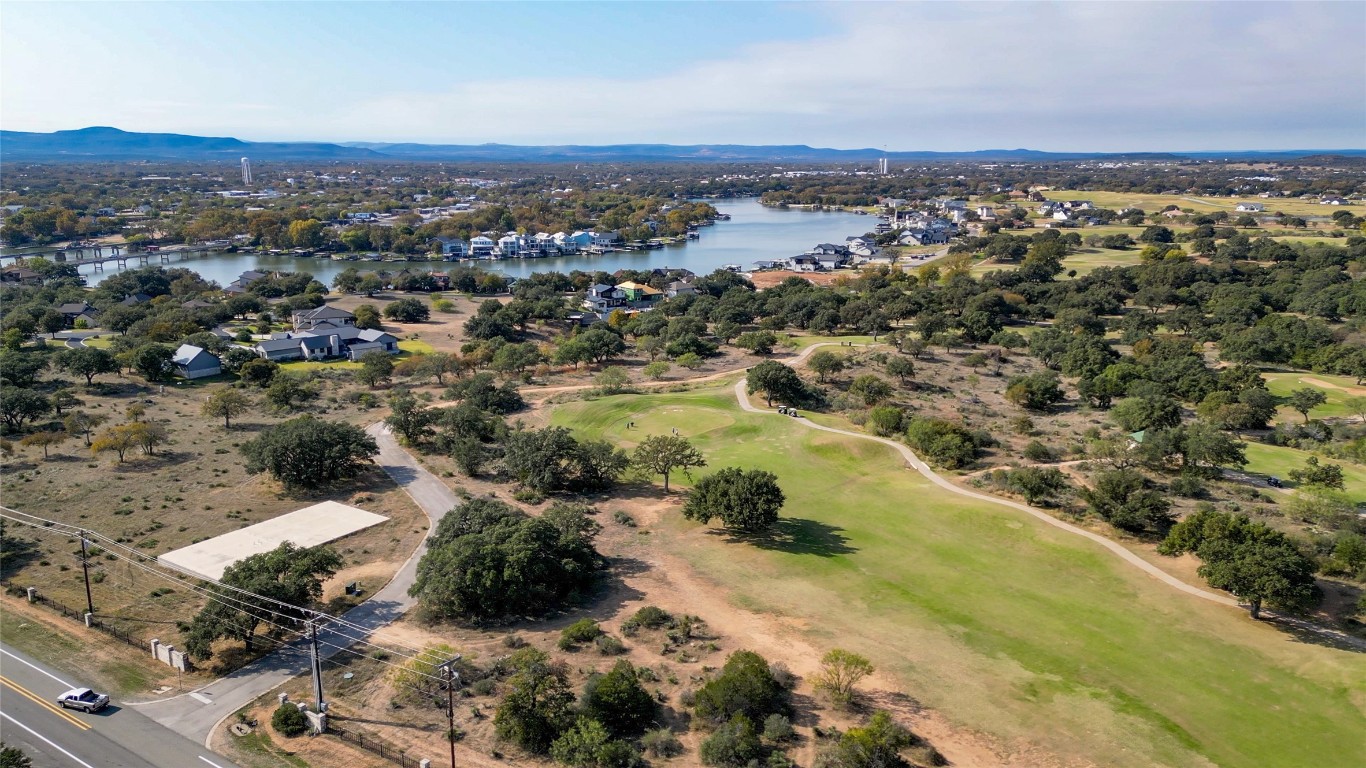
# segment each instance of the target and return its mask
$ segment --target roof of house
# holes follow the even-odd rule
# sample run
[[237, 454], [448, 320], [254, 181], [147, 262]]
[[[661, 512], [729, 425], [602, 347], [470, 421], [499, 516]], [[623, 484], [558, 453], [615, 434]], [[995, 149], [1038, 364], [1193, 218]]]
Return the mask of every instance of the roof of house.
[[657, 294], [662, 292], [648, 285], [637, 283], [633, 281], [627, 281], [617, 285], [617, 288], [623, 290], [631, 290], [638, 291], [645, 294]]
[[366, 329], [359, 332], [358, 337], [363, 341], [369, 342], [396, 343], [398, 338], [386, 332], [373, 329]]
[[124, 298], [120, 303], [122, 306], [132, 306], [149, 301], [154, 297], [143, 293], [135, 293]]
[[306, 349], [311, 350], [327, 349], [331, 347], [330, 339], [325, 336], [301, 335], [295, 339]]
[[173, 357], [173, 363], [177, 365], [184, 366], [190, 365], [194, 360], [203, 356], [207, 356], [217, 361], [218, 357], [200, 347], [189, 344], [182, 344], [176, 351]]
[[267, 277], [267, 273], [265, 273], [253, 270], [249, 270], [242, 273], [238, 278], [238, 282], [247, 283]]
[[192, 299], [181, 304], [181, 307], [187, 309], [205, 308], [214, 307], [213, 303], [208, 302], [198, 299]]
[[76, 303], [66, 303], [59, 306], [57, 311], [63, 314], [82, 314], [93, 311], [94, 307], [85, 302], [78, 302]]
[[344, 319], [345, 318], [354, 318], [354, 314], [346, 310], [331, 306], [325, 305], [309, 310], [303, 310], [295, 312], [295, 317], [302, 320], [322, 320], [332, 318]]
[[285, 338], [281, 339], [276, 339], [264, 340], [257, 343], [256, 348], [265, 352], [270, 352], [291, 349], [297, 349], [299, 346], [299, 340], [292, 338]]

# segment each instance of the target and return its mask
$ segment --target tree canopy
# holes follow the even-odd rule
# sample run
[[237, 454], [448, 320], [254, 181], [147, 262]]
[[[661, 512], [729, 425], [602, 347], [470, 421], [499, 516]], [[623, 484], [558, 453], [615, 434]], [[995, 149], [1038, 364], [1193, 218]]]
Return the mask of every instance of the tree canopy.
[[258, 437], [242, 444], [240, 450], [246, 458], [246, 471], [251, 474], [267, 472], [290, 489], [311, 489], [322, 488], [353, 477], [369, 458], [377, 454], [379, 450], [375, 440], [359, 428], [348, 424], [323, 420], [305, 415], [266, 428]]

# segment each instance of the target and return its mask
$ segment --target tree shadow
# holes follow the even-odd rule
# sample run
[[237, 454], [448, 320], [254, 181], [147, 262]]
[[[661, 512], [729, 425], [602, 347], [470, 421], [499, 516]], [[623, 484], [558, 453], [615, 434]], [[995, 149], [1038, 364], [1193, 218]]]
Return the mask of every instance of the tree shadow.
[[780, 551], [792, 554], [805, 554], [829, 557], [856, 553], [857, 549], [848, 545], [848, 538], [842, 534], [843, 528], [816, 521], [799, 518], [782, 518], [766, 531], [758, 533], [746, 533], [725, 529], [712, 529], [709, 534], [723, 537], [732, 542], [745, 543], [764, 549]]
[[1275, 627], [1298, 642], [1355, 653], [1366, 653], [1366, 641], [1346, 632], [1317, 624], [1311, 621], [1280, 615], [1271, 615], [1264, 613], [1261, 620]]

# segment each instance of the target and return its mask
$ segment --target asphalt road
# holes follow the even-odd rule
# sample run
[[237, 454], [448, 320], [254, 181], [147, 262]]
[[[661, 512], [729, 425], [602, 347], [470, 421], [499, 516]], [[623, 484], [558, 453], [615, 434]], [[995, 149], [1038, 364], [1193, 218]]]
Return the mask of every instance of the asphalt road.
[[0, 646], [0, 740], [22, 749], [31, 759], [35, 768], [238, 768], [234, 763], [205, 749], [133, 710], [114, 702], [98, 713], [90, 714], [62, 709], [53, 702], [62, 692], [81, 685], [80, 681], [37, 662], [9, 647]]
[[[190, 739], [204, 743], [218, 723], [237, 710], [295, 677], [309, 673], [307, 644], [297, 643], [268, 655], [204, 687], [172, 698], [135, 704], [141, 712]], [[362, 628], [339, 633], [336, 629], [325, 629], [319, 632], [322, 656], [329, 657], [341, 652], [339, 648], [368, 637], [369, 633], [398, 619], [417, 602], [407, 594], [415, 580], [417, 563], [426, 548], [419, 546], [390, 582], [343, 616], [347, 621]], [[388, 429], [381, 422], [366, 430], [376, 439], [380, 452], [375, 461], [427, 514], [431, 524], [429, 536], [445, 513], [459, 505], [459, 499], [444, 482], [420, 466], [413, 457], [399, 445]]]

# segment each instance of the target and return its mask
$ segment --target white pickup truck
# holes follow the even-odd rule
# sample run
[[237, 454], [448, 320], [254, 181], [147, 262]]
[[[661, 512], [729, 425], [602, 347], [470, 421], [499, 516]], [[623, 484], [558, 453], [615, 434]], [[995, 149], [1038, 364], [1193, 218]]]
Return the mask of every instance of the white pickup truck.
[[98, 712], [109, 704], [109, 697], [104, 694], [99, 694], [88, 688], [78, 688], [67, 691], [59, 696], [55, 702], [64, 708], [81, 710], [89, 713]]

